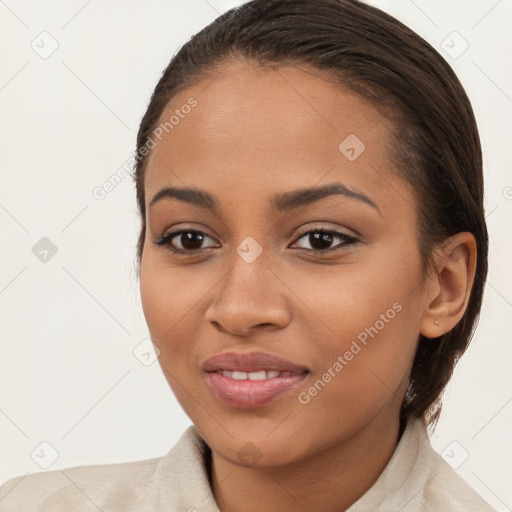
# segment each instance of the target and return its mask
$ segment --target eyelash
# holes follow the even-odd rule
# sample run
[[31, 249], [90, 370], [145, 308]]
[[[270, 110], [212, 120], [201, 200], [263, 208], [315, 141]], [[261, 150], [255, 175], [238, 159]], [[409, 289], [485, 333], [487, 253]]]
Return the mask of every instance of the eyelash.
[[[329, 234], [341, 239], [345, 241], [337, 247], [324, 250], [307, 249], [301, 248], [301, 250], [315, 253], [313, 254], [322, 256], [327, 253], [334, 252], [348, 246], [353, 245], [359, 241], [356, 238], [347, 234], [333, 230], [321, 229], [314, 229], [303, 233], [298, 236], [297, 241], [306, 236], [314, 233]], [[171, 240], [179, 235], [187, 233], [193, 233], [210, 238], [208, 234], [198, 230], [188, 229], [183, 229], [166, 234], [156, 241], [154, 243], [158, 246], [165, 246], [166, 249], [176, 254], [187, 255], [198, 254], [202, 249], [190, 250], [174, 248], [171, 244]]]

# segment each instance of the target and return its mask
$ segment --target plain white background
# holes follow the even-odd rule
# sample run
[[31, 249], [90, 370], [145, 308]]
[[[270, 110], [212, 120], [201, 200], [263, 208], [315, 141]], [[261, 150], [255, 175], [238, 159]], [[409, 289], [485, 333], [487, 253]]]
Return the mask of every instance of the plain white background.
[[[46, 2], [14, 0], [0, 0], [0, 153], [1, 157], [0, 228], [2, 234], [0, 272], [0, 484], [17, 475], [72, 466], [130, 461], [163, 456], [191, 423], [178, 405], [155, 359], [145, 354], [150, 346], [134, 268], [138, 224], [133, 180], [126, 176], [100, 200], [92, 194], [122, 168], [134, 151], [136, 131], [154, 86], [173, 53], [191, 36], [228, 8], [241, 3], [233, 0], [144, 1], [140, 0], [73, 0]], [[484, 150], [487, 218], [491, 241], [490, 271], [480, 325], [470, 348], [458, 366], [446, 395], [443, 415], [431, 443], [488, 502], [500, 511], [512, 511], [512, 436], [512, 412], [510, 320], [512, 313], [512, 276], [509, 259], [512, 248], [512, 178], [509, 161], [512, 111], [511, 40], [509, 33], [512, 10], [511, 0], [375, 0], [368, 2], [396, 16], [429, 41], [452, 65], [468, 92], [477, 117]]]

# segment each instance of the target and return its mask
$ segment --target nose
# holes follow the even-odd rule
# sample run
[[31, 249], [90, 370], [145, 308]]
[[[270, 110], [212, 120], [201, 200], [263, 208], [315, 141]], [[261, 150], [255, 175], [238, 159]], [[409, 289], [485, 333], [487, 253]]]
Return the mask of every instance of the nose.
[[207, 321], [213, 323], [216, 328], [237, 336], [250, 336], [256, 328], [261, 329], [273, 329], [284, 328], [289, 322], [291, 317], [286, 293], [288, 289], [271, 266], [263, 254], [251, 263], [247, 262], [236, 253], [230, 268], [215, 289], [214, 299], [207, 309], [205, 316]]

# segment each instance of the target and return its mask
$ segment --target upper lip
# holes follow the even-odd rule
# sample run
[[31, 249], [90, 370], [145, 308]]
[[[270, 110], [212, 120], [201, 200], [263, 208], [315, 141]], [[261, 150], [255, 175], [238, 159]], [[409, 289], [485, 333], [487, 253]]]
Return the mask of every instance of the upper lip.
[[258, 352], [244, 353], [230, 352], [216, 355], [206, 360], [203, 366], [203, 370], [207, 372], [230, 371], [254, 372], [264, 370], [271, 370], [284, 372], [303, 373], [309, 371], [306, 367], [267, 353]]

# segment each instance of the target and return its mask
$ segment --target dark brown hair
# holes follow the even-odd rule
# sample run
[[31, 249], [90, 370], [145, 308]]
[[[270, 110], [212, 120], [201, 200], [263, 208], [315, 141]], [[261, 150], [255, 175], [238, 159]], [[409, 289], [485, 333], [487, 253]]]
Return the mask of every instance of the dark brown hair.
[[393, 143], [390, 147], [391, 159], [397, 172], [412, 186], [417, 198], [419, 219], [418, 234], [424, 269], [428, 269], [434, 247], [450, 236], [467, 230], [475, 236], [477, 244], [477, 265], [475, 278], [465, 315], [451, 331], [435, 339], [420, 338], [401, 412], [401, 421], [420, 416], [433, 425], [439, 417], [442, 393], [452, 374], [454, 366], [469, 344], [477, 324], [487, 272], [488, 238], [483, 205], [483, 184], [482, 157], [477, 125], [469, 99], [453, 70], [434, 48], [400, 21], [376, 8], [355, 0], [253, 0], [224, 13], [190, 39], [172, 58], [155, 88], [138, 132], [134, 176], [141, 222], [137, 256], [139, 277], [146, 227], [144, 175], [149, 153], [144, 149], [166, 106], [173, 96], [231, 62], [246, 61], [260, 66], [305, 65], [320, 71], [364, 97], [393, 118]]

